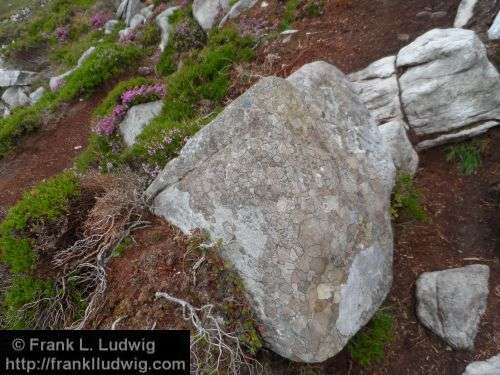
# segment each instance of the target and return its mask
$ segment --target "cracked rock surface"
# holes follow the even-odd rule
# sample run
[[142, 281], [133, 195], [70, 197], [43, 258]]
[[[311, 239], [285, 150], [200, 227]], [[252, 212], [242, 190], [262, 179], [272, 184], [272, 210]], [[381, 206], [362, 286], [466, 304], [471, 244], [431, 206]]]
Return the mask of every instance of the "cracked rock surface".
[[274, 77], [264, 78], [228, 106], [218, 117], [189, 140], [178, 157], [170, 162], [146, 191], [153, 202], [153, 211], [177, 226], [186, 233], [198, 228], [206, 229], [214, 240], [222, 239], [221, 254], [241, 276], [263, 330], [262, 334], [269, 347], [284, 357], [303, 362], [321, 362], [337, 354], [355, 333], [368, 322], [385, 298], [391, 286], [393, 241], [389, 210], [390, 195], [394, 183], [395, 167], [372, 117], [353, 91], [350, 82], [333, 66], [323, 62], [316, 62], [304, 66], [287, 79]]
[[489, 272], [489, 266], [476, 264], [464, 267], [440, 271], [423, 273], [416, 282], [417, 315], [422, 324], [432, 331], [454, 348], [472, 350], [474, 346], [474, 341], [478, 331], [481, 317], [485, 312], [489, 290], [488, 286]]

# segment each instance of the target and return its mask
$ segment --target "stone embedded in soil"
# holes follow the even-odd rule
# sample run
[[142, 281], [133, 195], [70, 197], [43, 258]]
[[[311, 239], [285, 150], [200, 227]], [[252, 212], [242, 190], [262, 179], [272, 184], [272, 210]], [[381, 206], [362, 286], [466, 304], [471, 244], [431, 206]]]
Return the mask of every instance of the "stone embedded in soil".
[[30, 93], [29, 97], [31, 101], [32, 105], [33, 104], [37, 102], [41, 99], [45, 92], [45, 88], [43, 87], [44, 86], [40, 87], [31, 93]]
[[423, 273], [418, 279], [416, 283], [417, 315], [422, 324], [432, 331], [454, 348], [472, 350], [474, 346], [474, 341], [478, 331], [480, 320], [486, 309], [487, 299], [489, 292], [488, 282], [489, 276], [489, 266], [476, 264], [464, 267], [440, 271]]
[[128, 111], [124, 119], [119, 126], [119, 130], [127, 146], [131, 146], [136, 142], [136, 138], [140, 135], [145, 127], [156, 117], [160, 114], [163, 106], [163, 101], [156, 101], [153, 102], [141, 104], [131, 107]]
[[491, 26], [488, 30], [488, 32], [487, 34], [489, 39], [492, 40], [496, 40], [500, 39], [500, 11], [499, 11], [496, 16]]
[[256, 4], [257, 0], [239, 0], [233, 5], [232, 6], [229, 11], [223, 18], [219, 24], [219, 27], [221, 27], [229, 20], [233, 19], [237, 17], [243, 12], [251, 8]]
[[161, 13], [156, 17], [156, 22], [159, 27], [161, 31], [161, 40], [159, 48], [162, 52], [166, 47], [168, 43], [170, 35], [172, 31], [172, 26], [169, 20], [170, 16], [180, 7], [175, 6], [167, 9]]
[[464, 373], [462, 375], [500, 375], [500, 354], [498, 355], [483, 361], [478, 361], [470, 363], [466, 368]]
[[210, 30], [212, 27], [216, 25], [231, 8], [228, 0], [194, 0], [192, 7], [193, 16], [198, 22], [202, 28], [206, 31]]
[[7, 104], [10, 109], [13, 109], [19, 107], [31, 105], [31, 101], [28, 95], [27, 95], [22, 87], [10, 87], [3, 93], [1, 99]]
[[475, 7], [478, 0], [462, 0], [459, 5], [453, 26], [456, 28], [461, 28], [467, 25], [467, 24], [473, 16]]
[[218, 117], [189, 140], [178, 157], [169, 163], [145, 193], [153, 200], [153, 211], [177, 226], [186, 233], [198, 228], [206, 229], [214, 240], [222, 239], [221, 254], [242, 277], [268, 346], [280, 355], [297, 361], [321, 362], [337, 354], [354, 334], [369, 321], [388, 293], [392, 278], [392, 231], [389, 210], [390, 195], [394, 184], [395, 168], [372, 118], [341, 72], [327, 63], [317, 62], [304, 66], [286, 80], [275, 77], [264, 78], [228, 106]]
[[405, 70], [399, 79], [403, 109], [410, 127], [419, 137], [459, 130], [464, 127], [480, 125], [483, 121], [500, 120], [500, 77], [494, 66], [488, 60], [485, 46], [473, 31], [461, 29], [435, 29], [426, 33], [399, 51], [396, 61], [397, 68]]

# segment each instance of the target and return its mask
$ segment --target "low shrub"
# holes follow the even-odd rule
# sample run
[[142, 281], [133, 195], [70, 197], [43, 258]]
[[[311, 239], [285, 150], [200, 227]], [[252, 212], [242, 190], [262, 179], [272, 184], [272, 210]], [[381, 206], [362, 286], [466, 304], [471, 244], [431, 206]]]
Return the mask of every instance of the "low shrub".
[[395, 218], [399, 217], [401, 213], [411, 218], [421, 221], [428, 221], [428, 217], [421, 201], [421, 195], [414, 183], [411, 175], [403, 174], [398, 176], [394, 190], [391, 203], [391, 213], [394, 219]]
[[365, 328], [364, 328], [353, 337], [348, 344], [348, 350], [352, 358], [364, 368], [381, 361], [384, 357], [385, 346], [393, 339], [393, 330], [394, 320], [392, 314], [385, 310], [379, 310]]

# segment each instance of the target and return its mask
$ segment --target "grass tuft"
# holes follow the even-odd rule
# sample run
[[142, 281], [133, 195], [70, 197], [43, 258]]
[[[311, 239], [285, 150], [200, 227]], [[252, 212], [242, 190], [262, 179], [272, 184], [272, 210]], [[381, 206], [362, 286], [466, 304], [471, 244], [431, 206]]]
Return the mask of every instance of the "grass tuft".
[[461, 144], [448, 147], [446, 151], [446, 160], [449, 162], [455, 162], [459, 164], [459, 168], [461, 173], [468, 176], [476, 173], [479, 168], [481, 164], [481, 156], [484, 151], [485, 146], [485, 142], [475, 140]]
[[424, 207], [423, 208], [421, 194], [414, 184], [413, 180], [411, 175], [403, 174], [398, 176], [392, 198], [391, 207], [391, 214], [393, 218], [399, 217], [400, 213], [417, 220], [425, 222], [428, 221], [428, 217]]

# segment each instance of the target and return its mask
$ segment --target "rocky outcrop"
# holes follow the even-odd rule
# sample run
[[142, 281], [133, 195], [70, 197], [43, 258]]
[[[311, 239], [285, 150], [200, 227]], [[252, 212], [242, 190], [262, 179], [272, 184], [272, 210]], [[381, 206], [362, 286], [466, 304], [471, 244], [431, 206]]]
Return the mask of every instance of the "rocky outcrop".
[[162, 52], [165, 49], [168, 43], [170, 36], [171, 31], [172, 33], [172, 26], [169, 21], [170, 16], [180, 7], [175, 6], [167, 9], [161, 13], [156, 17], [156, 22], [159, 27], [161, 31], [161, 41], [159, 47]]
[[487, 33], [489, 39], [492, 40], [499, 40], [500, 38], [500, 11], [499, 11], [494, 19], [494, 20]]
[[473, 31], [461, 29], [435, 29], [426, 33], [407, 46], [401, 49], [397, 55], [387, 57], [375, 62], [362, 71], [354, 73], [349, 76], [356, 90], [379, 124], [397, 120], [406, 124], [417, 137], [417, 149], [423, 149], [477, 135], [500, 122], [500, 77], [493, 65], [488, 60], [485, 47]]
[[160, 114], [163, 106], [163, 101], [157, 101], [153, 102], [137, 105], [130, 108], [127, 113], [124, 119], [120, 125], [119, 130], [122, 135], [125, 142], [128, 146], [131, 146], [135, 143], [137, 136], [141, 134], [145, 126], [146, 126], [156, 117]]
[[27, 71], [13, 70], [6, 70], [0, 69], [0, 87], [7, 88], [5, 87], [20, 86], [26, 86], [31, 85], [34, 81], [36, 77], [36, 73]]
[[230, 9], [229, 0], [194, 0], [192, 7], [193, 15], [203, 29], [206, 31], [210, 30], [213, 26], [217, 24]]
[[123, 0], [119, 6], [116, 15], [116, 19], [123, 19], [128, 27], [131, 25], [131, 22], [135, 15], [139, 14], [145, 6], [140, 0]]
[[26, 94], [22, 87], [10, 87], [2, 94], [1, 99], [8, 105], [9, 109], [13, 109], [18, 107], [27, 106], [31, 104], [31, 100]]
[[473, 350], [474, 342], [478, 330], [481, 317], [485, 312], [489, 290], [488, 286], [489, 272], [489, 267], [485, 265], [471, 265], [466, 267], [434, 272], [423, 273], [416, 282], [417, 315], [422, 324], [435, 333], [455, 349], [464, 349]]
[[389, 200], [394, 181], [395, 168], [372, 118], [343, 75], [330, 64], [316, 62], [305, 66], [286, 80], [275, 77], [264, 78], [228, 106], [218, 117], [189, 140], [178, 157], [170, 162], [145, 192], [152, 201], [153, 212], [178, 226], [185, 234], [197, 228], [205, 229], [214, 240], [222, 240], [221, 254], [241, 276], [262, 327], [262, 334], [268, 346], [281, 355], [294, 360], [309, 362], [323, 361], [339, 352], [356, 332], [369, 321], [388, 293], [392, 278], [392, 232], [389, 211]]
[[474, 9], [478, 0], [462, 0], [459, 5], [453, 26], [456, 28], [461, 28], [466, 26], [469, 21], [470, 21], [474, 14]]
[[498, 355], [484, 361], [478, 361], [470, 363], [466, 368], [465, 371], [462, 375], [500, 375], [500, 355]]

